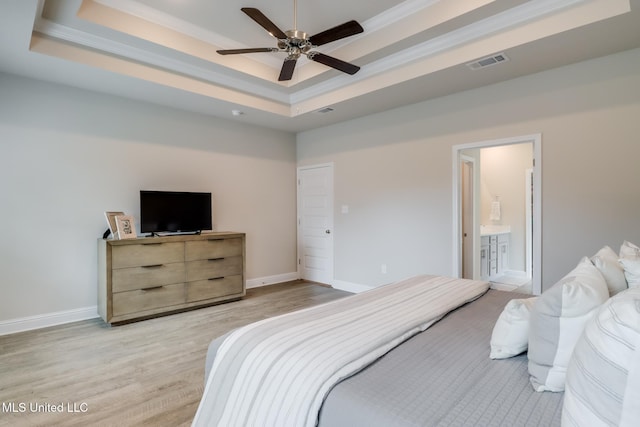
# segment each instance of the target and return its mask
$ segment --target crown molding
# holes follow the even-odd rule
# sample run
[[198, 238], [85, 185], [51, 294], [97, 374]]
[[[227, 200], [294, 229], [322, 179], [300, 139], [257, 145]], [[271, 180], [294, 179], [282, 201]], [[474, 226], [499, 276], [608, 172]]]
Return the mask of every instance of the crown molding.
[[178, 73], [228, 87], [239, 88], [243, 91], [282, 103], [290, 103], [290, 96], [280, 90], [270, 88], [235, 77], [216, 72], [211, 69], [198, 66], [132, 46], [66, 26], [39, 17], [35, 22], [34, 30], [44, 35], [60, 40], [93, 49], [97, 51], [169, 70]]

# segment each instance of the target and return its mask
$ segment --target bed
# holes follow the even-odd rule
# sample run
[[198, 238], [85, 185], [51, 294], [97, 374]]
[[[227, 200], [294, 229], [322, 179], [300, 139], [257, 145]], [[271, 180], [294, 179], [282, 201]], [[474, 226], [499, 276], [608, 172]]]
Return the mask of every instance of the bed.
[[256, 427], [309, 426], [331, 427], [354, 426], [491, 426], [636, 427], [640, 418], [640, 247], [624, 240], [619, 254], [606, 245], [592, 257], [583, 257], [575, 268], [537, 297], [489, 289], [488, 282], [423, 275], [317, 306], [253, 323], [213, 340], [208, 349], [204, 391], [192, 426]]
[[[312, 357], [320, 362], [306, 360], [302, 363], [310, 366], [311, 373], [294, 367], [292, 360], [298, 360], [295, 345], [287, 349], [291, 337], [283, 339], [285, 349], [273, 356], [263, 353], [239, 356], [247, 346], [264, 346], [267, 340], [260, 321], [256, 327], [257, 345], [249, 338], [235, 337], [236, 354], [228, 350], [234, 346], [234, 331], [212, 341], [207, 356], [207, 385], [193, 425], [318, 425], [322, 427], [361, 426], [560, 426], [563, 393], [536, 393], [529, 382], [526, 355], [500, 360], [489, 359], [489, 343], [495, 322], [508, 301], [523, 295], [489, 289], [486, 282], [430, 276], [421, 276], [302, 311], [301, 316], [316, 316], [323, 323], [332, 322], [329, 312], [346, 313], [350, 303], [360, 307], [375, 304], [371, 298], [384, 299], [388, 308], [364, 308], [369, 314], [358, 313], [344, 322], [351, 325], [378, 323], [370, 328], [387, 336], [362, 354], [350, 355], [351, 363], [335, 365], [325, 362], [336, 354], [351, 351], [348, 343], [369, 337], [371, 331], [358, 331], [338, 345], [331, 344], [324, 354]], [[414, 292], [432, 288], [423, 298], [442, 302], [424, 318], [400, 323], [390, 340], [385, 326], [397, 317], [403, 319], [412, 309], [399, 304], [413, 304], [419, 308], [424, 302]], [[247, 364], [253, 365], [270, 358], [269, 369], [282, 365], [283, 377], [273, 377], [267, 370], [247, 371]], [[275, 321], [290, 324], [287, 328], [304, 328], [307, 320], [289, 319], [286, 314]], [[332, 324], [325, 332], [318, 332], [316, 323], [307, 328], [320, 339], [339, 327]], [[387, 304], [391, 294], [395, 296], [408, 285], [414, 288], [404, 297]], [[311, 405], [295, 400], [297, 396], [307, 394], [310, 388], [313, 396]], [[316, 391], [312, 385], [319, 372], [327, 372]], [[301, 418], [282, 416], [302, 408]], [[260, 391], [253, 392], [246, 387], [252, 380]], [[228, 360], [226, 365], [219, 360], [221, 350]], [[286, 333], [277, 328], [273, 336]], [[254, 417], [244, 416], [253, 411]], [[238, 397], [229, 403], [230, 396]]]

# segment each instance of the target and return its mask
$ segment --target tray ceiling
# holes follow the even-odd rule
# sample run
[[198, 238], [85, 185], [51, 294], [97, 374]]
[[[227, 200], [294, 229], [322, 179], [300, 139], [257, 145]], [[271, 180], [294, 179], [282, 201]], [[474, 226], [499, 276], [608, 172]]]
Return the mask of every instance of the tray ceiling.
[[[326, 0], [322, 2], [298, 1], [297, 28], [312, 35], [355, 18], [364, 27], [363, 33], [313, 49], [362, 67], [353, 77], [301, 57], [291, 82], [277, 82], [285, 53], [273, 53], [221, 56], [215, 50], [254, 47], [275, 47], [277, 40], [239, 10], [243, 7], [256, 7], [283, 30], [293, 29], [293, 1], [145, 0], [10, 0], [2, 19], [0, 52], [5, 57], [0, 70], [167, 105], [202, 113], [290, 131], [301, 131], [603, 55], [640, 46], [639, 0], [465, 0], [349, 1]], [[474, 69], [468, 63], [501, 53], [505, 59], [499, 65]]]

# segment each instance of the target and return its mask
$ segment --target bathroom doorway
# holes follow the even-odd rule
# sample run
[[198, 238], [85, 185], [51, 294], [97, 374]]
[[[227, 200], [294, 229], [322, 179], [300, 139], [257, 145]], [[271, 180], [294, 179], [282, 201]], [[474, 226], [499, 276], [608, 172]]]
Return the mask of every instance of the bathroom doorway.
[[541, 135], [521, 137], [479, 142], [457, 146], [453, 148], [454, 168], [454, 210], [457, 220], [454, 228], [454, 270], [459, 277], [489, 280], [496, 289], [515, 290], [535, 294], [541, 294], [541, 269], [540, 162]]

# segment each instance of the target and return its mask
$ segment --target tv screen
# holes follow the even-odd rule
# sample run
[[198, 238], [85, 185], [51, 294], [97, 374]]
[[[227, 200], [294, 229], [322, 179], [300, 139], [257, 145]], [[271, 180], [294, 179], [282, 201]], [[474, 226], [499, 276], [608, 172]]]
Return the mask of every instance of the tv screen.
[[151, 191], [141, 190], [140, 195], [140, 205], [141, 233], [170, 232], [196, 232], [212, 229], [212, 212], [211, 193], [185, 192], [161, 191]]

